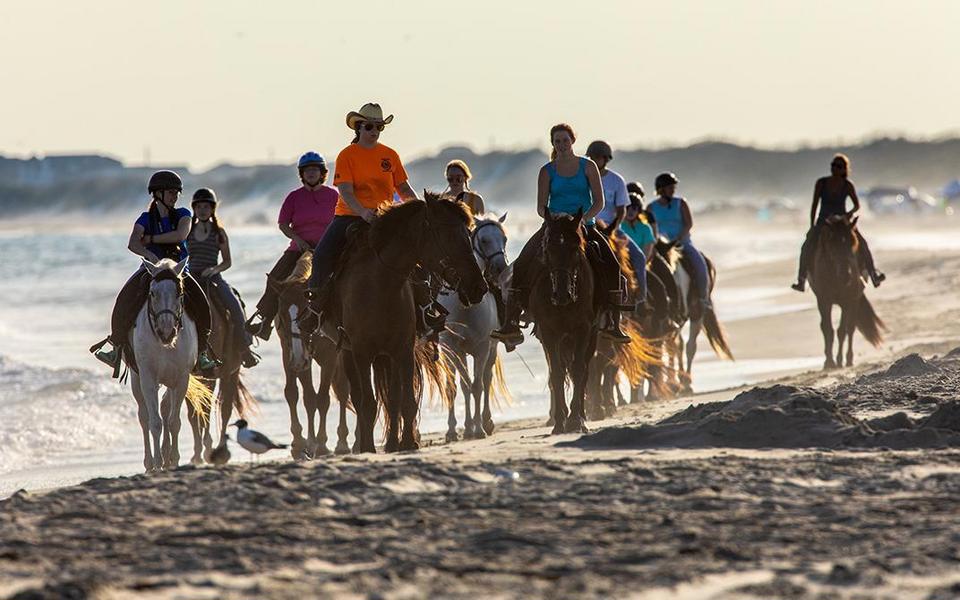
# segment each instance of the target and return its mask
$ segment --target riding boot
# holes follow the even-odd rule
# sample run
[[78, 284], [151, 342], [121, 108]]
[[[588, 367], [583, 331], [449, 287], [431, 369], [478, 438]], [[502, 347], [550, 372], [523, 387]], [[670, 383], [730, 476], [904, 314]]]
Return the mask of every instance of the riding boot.
[[247, 368], [251, 368], [259, 364], [261, 357], [248, 346], [243, 350], [241, 358], [243, 367]]
[[[113, 370], [112, 378], [116, 378], [119, 376], [122, 362], [122, 350], [120, 346], [114, 343], [109, 336], [108, 337], [94, 345], [90, 348], [90, 352], [94, 354], [97, 359], [111, 367]], [[111, 346], [109, 350], [104, 350], [103, 346], [109, 343]]]
[[523, 300], [525, 298], [524, 291], [519, 289], [511, 289], [508, 299], [506, 303], [504, 321], [501, 327], [491, 332], [491, 337], [503, 342], [508, 352], [524, 341], [524, 337], [520, 327], [520, 319], [524, 309]]
[[196, 366], [196, 370], [200, 373], [205, 376], [211, 377], [215, 375], [217, 369], [221, 366], [222, 362], [217, 358], [209, 347], [205, 345], [203, 349], [198, 355]]
[[616, 342], [629, 343], [631, 340], [629, 336], [623, 332], [620, 326], [621, 314], [621, 310], [615, 302], [619, 302], [620, 298], [620, 290], [610, 291], [608, 297], [609, 301], [606, 307], [607, 315], [607, 324], [602, 328], [600, 333]]
[[878, 288], [881, 284], [886, 279], [886, 275], [879, 271], [874, 269], [870, 274], [870, 278], [872, 283], [875, 288]]

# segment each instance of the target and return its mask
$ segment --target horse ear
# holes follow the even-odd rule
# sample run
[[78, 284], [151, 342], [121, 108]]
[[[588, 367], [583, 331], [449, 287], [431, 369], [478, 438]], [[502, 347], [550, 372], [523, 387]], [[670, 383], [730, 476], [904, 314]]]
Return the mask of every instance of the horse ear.
[[546, 220], [551, 220], [552, 216], [551, 212], [548, 206], [544, 206], [544, 216]]
[[498, 222], [503, 223], [506, 221], [508, 212], [506, 212], [499, 218]]
[[144, 267], [147, 271], [150, 274], [151, 278], [155, 277], [157, 273], [157, 266], [145, 258], [141, 257], [142, 263]]
[[431, 195], [425, 187], [423, 190], [423, 194], [424, 200], [429, 204], [432, 200]]
[[177, 277], [182, 277], [187, 265], [188, 259], [185, 258], [176, 264], [173, 270]]

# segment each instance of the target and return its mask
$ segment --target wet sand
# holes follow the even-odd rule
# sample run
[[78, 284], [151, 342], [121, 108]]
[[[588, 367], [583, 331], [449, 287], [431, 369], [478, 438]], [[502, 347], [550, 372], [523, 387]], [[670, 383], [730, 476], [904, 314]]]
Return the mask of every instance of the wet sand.
[[[761, 392], [742, 388], [622, 409], [615, 419], [592, 424], [591, 436], [550, 436], [539, 420], [510, 423], [486, 440], [446, 444], [433, 437], [420, 453], [390, 456], [330, 458], [302, 464], [279, 460], [248, 467], [245, 452], [234, 447], [235, 463], [223, 468], [185, 468], [158, 475], [97, 479], [43, 493], [22, 492], [0, 502], [0, 597], [290, 598], [299, 597], [412, 598], [454, 597], [811, 598], [952, 598], [960, 596], [960, 451], [955, 442], [960, 433], [960, 358], [947, 352], [960, 345], [959, 302], [954, 290], [960, 275], [960, 255], [950, 254], [933, 263], [920, 252], [902, 252], [883, 261], [891, 280], [870, 296], [890, 327], [889, 344], [878, 351], [855, 339], [859, 367], [826, 373], [786, 368], [777, 388]], [[743, 360], [806, 359], [823, 355], [815, 311], [806, 308], [727, 323], [735, 353]], [[742, 280], [758, 288], [782, 288], [793, 261], [725, 270], [720, 283]], [[812, 303], [812, 296], [784, 291], [771, 304]]]

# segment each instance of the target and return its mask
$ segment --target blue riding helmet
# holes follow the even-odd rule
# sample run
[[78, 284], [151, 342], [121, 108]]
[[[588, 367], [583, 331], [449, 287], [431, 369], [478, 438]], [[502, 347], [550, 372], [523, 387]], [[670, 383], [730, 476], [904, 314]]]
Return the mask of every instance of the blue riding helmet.
[[301, 170], [308, 166], [318, 166], [322, 168], [326, 168], [326, 163], [324, 157], [318, 153], [313, 151], [308, 151], [299, 158], [298, 165], [298, 169]]

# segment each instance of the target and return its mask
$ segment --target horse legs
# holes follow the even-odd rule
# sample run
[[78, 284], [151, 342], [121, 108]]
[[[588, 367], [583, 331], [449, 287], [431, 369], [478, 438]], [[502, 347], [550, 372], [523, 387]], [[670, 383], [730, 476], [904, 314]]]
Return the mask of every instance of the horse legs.
[[[404, 402], [400, 368], [397, 360], [384, 357], [378, 357], [374, 364], [375, 378], [380, 377], [385, 378], [387, 387], [386, 397], [382, 399], [385, 403], [386, 421], [386, 433], [385, 452], [395, 452], [400, 450], [401, 420], [402, 407]], [[404, 431], [407, 423], [403, 423]], [[413, 377], [411, 372], [411, 383]]]
[[[841, 320], [846, 322], [845, 328], [842, 324], [842, 329], [847, 338], [846, 367], [853, 367], [853, 349], [852, 347], [853, 337], [856, 330], [856, 324], [859, 319], [859, 300], [848, 303], [844, 308]], [[836, 363], [841, 364], [839, 357]]]
[[586, 425], [585, 402], [585, 393], [588, 374], [595, 355], [597, 339], [597, 335], [595, 331], [589, 333], [585, 341], [582, 336], [578, 341], [572, 365], [573, 393], [570, 409], [570, 413], [564, 425], [564, 431], [568, 433], [585, 433], [589, 431]]
[[284, 394], [288, 407], [290, 417], [292, 441], [291, 446], [291, 455], [294, 460], [303, 460], [304, 456], [304, 439], [302, 436], [302, 427], [299, 421], [297, 409], [297, 404], [299, 397], [299, 392], [297, 380], [298, 374], [292, 373], [285, 368], [285, 379]]
[[187, 402], [187, 414], [189, 425], [190, 423], [193, 439], [193, 454], [190, 461], [192, 465], [200, 465], [204, 463], [203, 446], [203, 434], [206, 433], [209, 437], [209, 419], [205, 428], [201, 417], [192, 404]]
[[703, 322], [702, 318], [690, 321], [688, 338], [686, 345], [686, 370], [687, 378], [685, 382], [684, 391], [687, 393], [692, 393], [692, 364], [698, 348], [697, 344], [699, 335], [701, 331]]
[[171, 461], [171, 448], [172, 444], [171, 437], [171, 431], [169, 425], [169, 414], [173, 403], [170, 388], [166, 388], [161, 398], [159, 411], [162, 425], [161, 428], [162, 433], [161, 454], [161, 469], [167, 469]]
[[313, 457], [329, 455], [330, 451], [327, 446], [327, 419], [331, 401], [330, 393], [332, 381], [334, 375], [332, 367], [320, 363], [320, 379], [316, 399], [316, 406], [318, 419], [315, 439], [311, 439], [314, 435], [314, 424], [312, 415], [308, 412], [308, 446]]
[[844, 353], [844, 347], [847, 337], [847, 332], [849, 325], [849, 321], [850, 313], [845, 306], [841, 306], [840, 322], [837, 329], [837, 351], [835, 360], [837, 367], [842, 367], [844, 363], [843, 359]]
[[142, 391], [148, 385], [137, 372], [131, 370], [131, 389], [138, 406], [138, 417], [142, 431], [144, 450], [144, 459], [143, 463], [146, 473], [156, 470], [156, 464], [153, 457], [156, 453], [159, 457], [159, 447], [151, 451], [151, 433], [155, 434], [153, 439], [159, 439], [161, 426], [156, 405], [156, 391], [153, 395], [153, 406], [152, 411], [148, 400], [149, 396]]
[[483, 397], [482, 430], [489, 436], [493, 434], [495, 429], [490, 406], [490, 397], [494, 371], [497, 355], [497, 351], [496, 344], [491, 344], [487, 360], [484, 366], [482, 381], [483, 381]]
[[332, 384], [334, 392], [338, 400], [339, 408], [339, 421], [337, 430], [338, 440], [336, 447], [334, 451], [337, 455], [350, 454], [350, 448], [348, 444], [347, 408], [350, 397], [349, 385], [342, 367], [336, 364], [337, 360], [333, 360], [330, 368], [335, 371], [332, 380]]
[[419, 450], [418, 418], [419, 414], [419, 404], [414, 392], [413, 384], [415, 367], [413, 352], [402, 356], [395, 361], [395, 368], [400, 385], [400, 391], [401, 408], [403, 415], [403, 432], [400, 444], [400, 450], [404, 451]]
[[169, 433], [170, 447], [169, 454], [163, 467], [167, 469], [176, 468], [179, 464], [180, 457], [179, 448], [179, 436], [182, 424], [181, 419], [181, 412], [185, 397], [189, 381], [188, 382], [189, 375], [185, 375], [182, 382], [173, 389], [168, 389], [164, 396], [164, 400], [168, 402], [165, 420], [164, 427]]
[[625, 404], [624, 400], [617, 383], [619, 368], [612, 361], [604, 366], [601, 375], [601, 398], [603, 402], [605, 417], [611, 417], [615, 415], [618, 406], [615, 398], [615, 394], [619, 395], [621, 405]]
[[471, 384], [471, 392], [474, 402], [473, 420], [474, 428], [474, 435], [476, 439], [482, 439], [487, 437], [483, 424], [481, 413], [481, 408], [482, 398], [484, 391], [484, 371], [488, 358], [487, 353], [482, 353], [473, 356], [473, 370]]
[[446, 385], [444, 390], [445, 402], [448, 407], [448, 430], [444, 439], [448, 442], [454, 442], [459, 440], [459, 435], [456, 428], [457, 424], [457, 419], [455, 413], [456, 389], [456, 372], [448, 372], [446, 380]]
[[602, 406], [601, 389], [601, 369], [598, 361], [592, 361], [589, 369], [585, 376], [586, 380], [586, 384], [585, 403], [589, 404], [587, 412], [591, 420], [601, 420], [605, 417]]
[[824, 350], [825, 358], [824, 369], [832, 369], [838, 367], [832, 355], [834, 336], [832, 321], [832, 304], [818, 299], [818, 308], [820, 315], [820, 326], [822, 334], [824, 338]]
[[378, 408], [371, 381], [371, 373], [372, 361], [366, 357], [359, 357], [348, 351], [343, 351], [343, 363], [347, 370], [347, 374], [350, 385], [350, 396], [357, 412], [357, 419], [355, 433], [354, 453], [370, 452], [375, 454], [376, 450], [373, 438], [373, 432]]
[[459, 374], [459, 379], [461, 391], [464, 398], [465, 417], [464, 424], [464, 439], [475, 439], [477, 436], [476, 429], [475, 416], [471, 408], [473, 384], [473, 380], [470, 375], [468, 362], [467, 364], [468, 357], [464, 355], [463, 362], [463, 367]]
[[551, 398], [551, 417], [554, 422], [552, 434], [560, 434], [564, 432], [564, 426], [568, 413], [565, 396], [566, 365], [562, 355], [562, 351], [551, 348], [548, 352], [549, 381]]
[[[298, 377], [303, 394], [303, 400], [307, 421], [307, 437], [304, 444], [303, 453], [303, 458], [312, 458], [316, 456], [316, 415], [320, 403], [317, 390], [314, 388], [310, 363], [308, 363], [308, 367], [301, 372]], [[327, 403], [329, 406], [329, 398]]]

